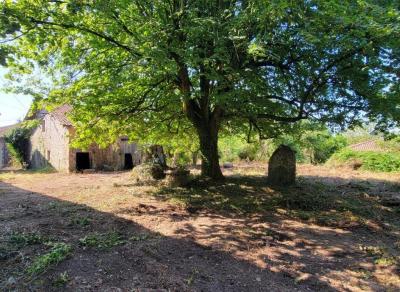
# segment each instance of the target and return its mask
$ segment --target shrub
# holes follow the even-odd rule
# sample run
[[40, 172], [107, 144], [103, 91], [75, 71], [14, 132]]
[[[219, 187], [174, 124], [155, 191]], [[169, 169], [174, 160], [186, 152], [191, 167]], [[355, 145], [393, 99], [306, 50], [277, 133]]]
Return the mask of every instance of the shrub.
[[347, 148], [334, 154], [328, 162], [328, 165], [335, 165], [333, 166], [342, 165], [352, 165], [356, 162], [361, 164], [361, 169], [366, 170], [381, 172], [391, 172], [400, 171], [400, 154], [392, 152], [384, 152], [362, 151], [354, 151]]
[[257, 154], [258, 150], [256, 146], [254, 145], [247, 145], [241, 149], [238, 154], [238, 155], [241, 160], [245, 160], [252, 161], [256, 159]]

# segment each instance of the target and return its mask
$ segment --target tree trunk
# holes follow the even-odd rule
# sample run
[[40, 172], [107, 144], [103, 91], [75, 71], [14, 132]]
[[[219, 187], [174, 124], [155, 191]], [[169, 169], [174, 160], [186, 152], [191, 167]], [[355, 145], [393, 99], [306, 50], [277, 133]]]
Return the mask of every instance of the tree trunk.
[[201, 168], [201, 172], [202, 176], [210, 177], [214, 180], [223, 180], [224, 178], [219, 164], [218, 145], [218, 130], [207, 127], [203, 127], [200, 129], [198, 129], [199, 138], [200, 142], [200, 149], [202, 161]]
[[198, 151], [194, 151], [193, 153], [192, 151], [192, 166], [196, 166], [197, 165], [198, 157]]

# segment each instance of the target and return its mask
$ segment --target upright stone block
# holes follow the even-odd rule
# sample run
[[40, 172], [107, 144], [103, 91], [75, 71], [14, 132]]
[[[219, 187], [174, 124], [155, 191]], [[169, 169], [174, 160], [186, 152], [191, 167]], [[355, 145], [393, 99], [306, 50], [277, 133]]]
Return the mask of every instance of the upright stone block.
[[274, 152], [269, 161], [268, 170], [268, 182], [273, 185], [280, 186], [286, 186], [291, 185], [295, 183], [296, 175], [296, 161], [295, 152], [289, 147], [284, 145], [280, 145], [276, 151]]

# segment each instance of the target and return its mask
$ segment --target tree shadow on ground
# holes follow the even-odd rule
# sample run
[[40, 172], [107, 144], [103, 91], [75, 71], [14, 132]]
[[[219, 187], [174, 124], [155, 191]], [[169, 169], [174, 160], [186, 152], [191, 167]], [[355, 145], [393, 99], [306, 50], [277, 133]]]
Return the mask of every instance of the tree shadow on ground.
[[[397, 271], [385, 271], [373, 264], [375, 257], [357, 248], [359, 244], [378, 246], [393, 240], [385, 233], [372, 235], [364, 227], [343, 229], [316, 226], [292, 221], [290, 212], [286, 209], [288, 203], [279, 199], [285, 191], [270, 188], [261, 184], [261, 177], [239, 178], [234, 177], [219, 185], [198, 185], [188, 189], [163, 189], [155, 196], [161, 200], [177, 200], [186, 205], [186, 212], [171, 204], [163, 208], [142, 204], [112, 214], [98, 211], [90, 207], [56, 199], [39, 193], [34, 193], [0, 182], [0, 214], [2, 254], [0, 261], [0, 288], [26, 290], [66, 290], [101, 291], [130, 290], [139, 288], [168, 289], [174, 291], [282, 291], [337, 290], [338, 282], [345, 280], [347, 284], [383, 291], [386, 286], [376, 277], [376, 272], [397, 275]], [[42, 274], [31, 276], [25, 273], [37, 256], [47, 253], [50, 247], [43, 242], [25, 246], [19, 249], [8, 244], [11, 234], [38, 234], [49, 241], [66, 243], [72, 246], [72, 254], [65, 260], [51, 267]], [[173, 236], [165, 236], [145, 228], [133, 221], [116, 216], [130, 213], [182, 222], [181, 226]], [[64, 271], [68, 274], [68, 282], [60, 284], [57, 280]], [[349, 270], [357, 274], [349, 276]]]
[[[48, 291], [56, 290], [85, 291], [117, 291], [121, 289], [125, 291], [142, 288], [161, 289], [172, 291], [284, 291], [307, 290], [311, 287], [330, 287], [323, 282], [296, 285], [286, 274], [261, 268], [254, 264], [234, 257], [228, 253], [199, 244], [190, 239], [168, 237], [147, 229], [132, 221], [120, 218], [112, 214], [101, 212], [86, 206], [56, 199], [39, 193], [34, 193], [0, 181], [1, 211], [0, 217], [1, 227], [0, 289], [7, 290], [29, 291], [33, 290]], [[71, 246], [72, 252], [66, 259], [54, 262], [39, 274], [29, 274], [29, 268], [39, 257], [49, 253], [54, 243], [65, 243]]]
[[[337, 177], [329, 178], [310, 176], [300, 176], [297, 185], [291, 187], [279, 188], [268, 186], [264, 176], [233, 176], [227, 178], [226, 182], [218, 184], [199, 182], [188, 188], [174, 189], [164, 188], [155, 194], [156, 199], [182, 203], [188, 212], [201, 217], [212, 217], [215, 223], [201, 226], [188, 223], [184, 228], [177, 230], [177, 234], [184, 234], [205, 241], [212, 241], [219, 249], [228, 249], [233, 253], [244, 253], [250, 251], [259, 258], [257, 262], [272, 270], [286, 273], [296, 279], [321, 280], [328, 284], [333, 278], [337, 281], [348, 281], [359, 287], [383, 290], [381, 284], [386, 283], [397, 289], [400, 285], [398, 266], [399, 252], [398, 244], [400, 227], [400, 207], [395, 205], [385, 206], [384, 199], [388, 196], [399, 193], [400, 184], [381, 180], [345, 179]], [[234, 218], [238, 226], [226, 224], [225, 218]], [[267, 252], [258, 252], [267, 246]], [[346, 289], [352, 289], [350, 283]]]
[[[160, 200], [168, 201], [172, 200], [184, 204], [188, 211], [194, 213], [203, 209], [221, 214], [254, 215], [261, 215], [280, 211], [293, 217], [322, 225], [344, 227], [346, 223], [359, 225], [367, 223], [372, 220], [378, 224], [389, 223], [400, 227], [398, 216], [400, 212], [400, 208], [394, 204], [386, 207], [387, 198], [400, 193], [400, 183], [396, 183], [380, 180], [345, 179], [337, 177], [299, 176], [296, 185], [288, 187], [276, 187], [268, 185], [264, 176], [229, 176], [224, 183], [214, 183], [199, 180], [194, 182], [189, 188], [161, 188], [159, 192], [153, 195]], [[388, 222], [382, 222], [383, 217]]]

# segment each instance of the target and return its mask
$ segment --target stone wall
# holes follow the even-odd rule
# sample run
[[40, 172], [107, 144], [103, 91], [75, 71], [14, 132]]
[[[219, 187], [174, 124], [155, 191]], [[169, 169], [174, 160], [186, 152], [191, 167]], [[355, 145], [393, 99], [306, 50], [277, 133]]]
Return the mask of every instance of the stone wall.
[[69, 171], [70, 168], [69, 163], [69, 131], [68, 127], [61, 125], [55, 118], [50, 115], [46, 115], [42, 121], [39, 127], [34, 130], [30, 140], [30, 167], [34, 169], [37, 168], [41, 168], [49, 166], [59, 171]]
[[137, 165], [141, 163], [141, 154], [136, 144], [132, 143], [119, 139], [118, 142], [105, 148], [101, 148], [94, 143], [87, 149], [70, 149], [69, 155], [70, 171], [76, 171], [76, 153], [81, 152], [85, 152], [89, 153], [91, 168], [98, 170], [123, 170], [125, 163], [125, 154], [132, 154], [133, 165]]
[[63, 125], [51, 115], [46, 115], [41, 124], [33, 133], [30, 140], [30, 167], [34, 169], [41, 168], [48, 166], [52, 167], [58, 171], [72, 172], [76, 170], [76, 153], [83, 152], [89, 153], [90, 167], [99, 170], [120, 170], [124, 169], [125, 159], [125, 154], [131, 153], [134, 165], [141, 164], [141, 155], [136, 144], [128, 142], [126, 138], [122, 138], [116, 143], [103, 149], [94, 143], [87, 149], [75, 149], [70, 147], [71, 138], [74, 133], [73, 127]]
[[4, 142], [4, 138], [0, 137], [0, 169], [5, 167], [8, 166], [9, 162], [9, 157], [5, 141]]

